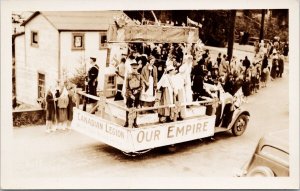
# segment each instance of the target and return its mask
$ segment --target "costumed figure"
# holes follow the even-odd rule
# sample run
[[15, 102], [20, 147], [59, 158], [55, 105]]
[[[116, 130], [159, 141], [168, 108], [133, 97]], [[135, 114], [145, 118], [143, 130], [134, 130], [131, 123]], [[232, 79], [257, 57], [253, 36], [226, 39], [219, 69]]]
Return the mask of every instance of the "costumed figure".
[[155, 58], [152, 56], [150, 56], [149, 63], [148, 63], [143, 67], [141, 75], [142, 80], [143, 84], [143, 88], [141, 94], [140, 100], [143, 102], [143, 106], [147, 107], [151, 107], [154, 106], [155, 100], [155, 94], [157, 86], [157, 69], [155, 65], [154, 67]]

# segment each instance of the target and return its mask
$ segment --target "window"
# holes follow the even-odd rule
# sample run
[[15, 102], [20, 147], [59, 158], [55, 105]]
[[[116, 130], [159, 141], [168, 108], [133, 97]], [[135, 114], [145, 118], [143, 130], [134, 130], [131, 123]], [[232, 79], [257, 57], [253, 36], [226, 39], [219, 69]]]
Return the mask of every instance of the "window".
[[109, 76], [108, 79], [108, 84], [110, 84], [114, 85], [115, 77], [116, 76]]
[[277, 148], [267, 145], [265, 145], [261, 150], [261, 154], [266, 156], [271, 159], [275, 160], [283, 164], [288, 165], [289, 163], [289, 154], [284, 151], [281, 150]]
[[39, 73], [38, 74], [38, 98], [45, 97], [45, 74]]
[[72, 36], [72, 50], [84, 50], [85, 46], [85, 44], [84, 37], [85, 37], [84, 33], [73, 33]]
[[100, 32], [100, 49], [107, 48], [107, 37], [106, 32]]
[[108, 48], [107, 47], [107, 52], [106, 63], [106, 67], [109, 67], [110, 61], [111, 50]]
[[31, 46], [36, 47], [38, 47], [38, 43], [39, 39], [38, 36], [38, 32], [34, 31], [31, 31]]

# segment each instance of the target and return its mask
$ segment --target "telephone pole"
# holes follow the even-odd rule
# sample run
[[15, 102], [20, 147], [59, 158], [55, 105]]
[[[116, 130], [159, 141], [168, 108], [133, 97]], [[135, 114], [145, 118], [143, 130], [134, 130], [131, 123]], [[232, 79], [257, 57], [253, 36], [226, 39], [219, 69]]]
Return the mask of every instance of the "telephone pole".
[[262, 13], [261, 22], [260, 35], [260, 39], [259, 37], [260, 41], [264, 39], [264, 26], [265, 14], [266, 10], [264, 9], [262, 9], [261, 11]]
[[236, 14], [236, 10], [230, 10], [229, 15], [229, 22], [228, 39], [228, 46], [227, 51], [228, 59], [229, 63], [232, 57], [233, 51], [233, 49], [234, 42], [235, 32], [234, 34], [235, 28], [235, 22]]

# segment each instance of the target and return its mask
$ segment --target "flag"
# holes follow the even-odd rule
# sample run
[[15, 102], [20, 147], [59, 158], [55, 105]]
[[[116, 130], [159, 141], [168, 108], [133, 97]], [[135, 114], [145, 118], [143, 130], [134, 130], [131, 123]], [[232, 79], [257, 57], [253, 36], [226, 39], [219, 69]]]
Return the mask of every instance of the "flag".
[[234, 95], [234, 104], [237, 108], [241, 106], [244, 101], [244, 95], [242, 89], [243, 88], [239, 88], [239, 89]]
[[192, 20], [191, 19], [187, 17], [187, 26], [191, 26], [190, 25], [202, 28], [202, 24]]

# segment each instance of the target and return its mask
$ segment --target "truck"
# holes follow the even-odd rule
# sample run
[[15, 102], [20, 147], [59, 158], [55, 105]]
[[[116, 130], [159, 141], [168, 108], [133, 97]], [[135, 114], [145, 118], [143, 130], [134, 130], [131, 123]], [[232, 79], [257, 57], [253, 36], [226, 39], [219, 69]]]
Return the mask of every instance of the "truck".
[[[146, 152], [154, 148], [167, 146], [170, 147], [180, 143], [213, 136], [214, 134], [231, 130], [234, 136], [239, 136], [243, 134], [246, 129], [251, 114], [241, 106], [241, 96], [233, 96], [221, 89], [215, 91], [216, 98], [210, 98], [204, 97], [202, 101], [196, 101], [189, 103], [166, 105], [155, 105], [154, 107], [138, 108], [127, 108], [124, 101], [115, 101], [106, 97], [103, 92], [96, 96], [90, 95], [83, 91], [76, 92], [84, 99], [86, 98], [98, 100], [95, 104], [90, 106], [89, 110], [83, 111], [82, 106], [78, 102], [74, 108], [73, 120], [71, 125], [73, 130], [105, 143], [117, 149], [130, 156], [135, 156]], [[108, 42], [113, 43], [161, 42], [177, 42], [195, 43], [199, 40], [198, 33], [198, 29], [191, 27], [186, 27], [144, 26], [129, 26], [121, 28], [112, 27], [108, 36]], [[183, 120], [178, 121], [176, 117], [172, 122], [161, 122], [156, 111], [161, 108], [174, 108], [174, 112], [178, 112], [180, 107], [186, 106], [190, 106], [186, 108], [187, 114]], [[125, 119], [126, 111], [129, 112], [129, 127], [123, 127]], [[137, 118], [138, 128], [132, 126], [134, 118]], [[145, 113], [145, 111], [155, 111], [150, 113]], [[158, 31], [162, 34], [159, 35]]]

